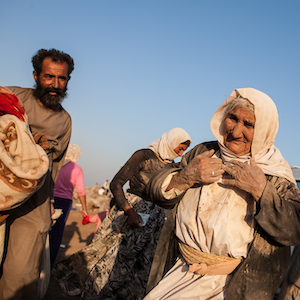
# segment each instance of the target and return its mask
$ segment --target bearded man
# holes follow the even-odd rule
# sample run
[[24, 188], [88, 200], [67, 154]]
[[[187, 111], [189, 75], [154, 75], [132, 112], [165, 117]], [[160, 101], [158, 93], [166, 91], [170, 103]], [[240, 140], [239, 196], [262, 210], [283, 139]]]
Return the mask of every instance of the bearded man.
[[[51, 202], [53, 198], [54, 184], [59, 174], [70, 139], [71, 133], [71, 118], [61, 105], [62, 100], [66, 97], [67, 85], [74, 67], [73, 59], [66, 53], [53, 49], [49, 50], [41, 49], [32, 59], [34, 69], [33, 76], [36, 83], [35, 89], [15, 87], [8, 87], [19, 99], [24, 105], [31, 131], [35, 139], [45, 150], [49, 159], [49, 169], [43, 186], [26, 202], [18, 208], [12, 211], [7, 220], [7, 238], [2, 275], [0, 281], [0, 299], [6, 300], [11, 299], [19, 300], [30, 299], [30, 300], [43, 298], [48, 282], [39, 278], [50, 278], [50, 269], [45, 272], [44, 266], [49, 264], [49, 258], [45, 261], [45, 245], [48, 238], [48, 233], [51, 228]], [[40, 275], [43, 270], [43, 276]]]

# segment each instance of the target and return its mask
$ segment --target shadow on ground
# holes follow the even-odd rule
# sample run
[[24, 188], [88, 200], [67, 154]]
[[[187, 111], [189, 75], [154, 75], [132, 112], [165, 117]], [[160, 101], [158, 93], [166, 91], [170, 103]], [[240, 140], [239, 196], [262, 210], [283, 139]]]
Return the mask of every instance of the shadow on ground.
[[[82, 225], [81, 220], [81, 214], [79, 210], [71, 210], [70, 214], [65, 227], [64, 235], [62, 241], [62, 246], [59, 250], [56, 261], [57, 262], [61, 261], [83, 248], [91, 242], [93, 237], [96, 224], [92, 223], [84, 225]], [[63, 293], [58, 285], [51, 275], [49, 286], [46, 294], [43, 300], [75, 300], [80, 299], [80, 296], [69, 296]]]

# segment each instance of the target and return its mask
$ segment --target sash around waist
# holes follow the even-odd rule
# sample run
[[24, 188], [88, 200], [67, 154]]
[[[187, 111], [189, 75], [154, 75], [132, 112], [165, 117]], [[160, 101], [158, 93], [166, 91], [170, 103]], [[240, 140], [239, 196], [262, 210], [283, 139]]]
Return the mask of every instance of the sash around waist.
[[237, 259], [229, 257], [216, 255], [203, 252], [192, 247], [184, 243], [178, 239], [178, 243], [180, 252], [186, 262], [190, 265], [189, 272], [193, 272], [199, 275], [211, 274], [214, 275], [226, 275], [232, 273], [235, 269], [242, 261], [242, 257]]

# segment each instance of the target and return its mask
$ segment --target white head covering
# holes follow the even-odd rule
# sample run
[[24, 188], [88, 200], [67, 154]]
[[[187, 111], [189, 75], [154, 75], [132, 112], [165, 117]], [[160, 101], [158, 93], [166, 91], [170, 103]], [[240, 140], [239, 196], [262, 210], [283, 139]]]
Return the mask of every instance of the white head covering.
[[[258, 90], [251, 88], [243, 88], [241, 89], [235, 89], [232, 93], [214, 114], [211, 120], [211, 128], [212, 132], [217, 139], [221, 150], [221, 154], [223, 161], [230, 161], [231, 159], [235, 159], [249, 163], [251, 157], [253, 157], [255, 161], [265, 174], [286, 178], [293, 183], [295, 180], [290, 167], [279, 151], [274, 145], [275, 138], [277, 134], [279, 126], [278, 115], [276, 105], [268, 95]], [[251, 153], [243, 156], [238, 156], [228, 149], [224, 144], [224, 137], [222, 131], [223, 128], [222, 123], [224, 116], [224, 110], [226, 105], [239, 96], [248, 99], [254, 106], [255, 118], [254, 134], [251, 149]]]
[[75, 163], [77, 162], [81, 155], [81, 150], [79, 146], [75, 144], [69, 144], [65, 158], [64, 163], [64, 165], [70, 162], [71, 161]]
[[188, 140], [192, 143], [192, 140], [189, 134], [184, 130], [180, 128], [174, 128], [168, 132], [163, 134], [161, 138], [156, 140], [149, 145], [148, 148], [155, 152], [157, 154], [166, 162], [172, 162], [178, 155], [174, 150], [179, 144], [183, 143]]

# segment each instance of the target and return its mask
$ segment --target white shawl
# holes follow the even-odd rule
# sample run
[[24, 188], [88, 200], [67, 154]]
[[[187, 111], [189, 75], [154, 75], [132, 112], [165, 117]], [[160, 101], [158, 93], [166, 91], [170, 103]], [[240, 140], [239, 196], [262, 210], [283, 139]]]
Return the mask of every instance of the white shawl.
[[[250, 158], [253, 157], [256, 163], [262, 170], [266, 174], [285, 178], [295, 184], [295, 180], [289, 165], [280, 152], [279, 149], [274, 146], [274, 142], [278, 131], [279, 125], [277, 109], [275, 104], [269, 96], [258, 90], [251, 88], [243, 88], [241, 89], [235, 89], [230, 96], [218, 109], [214, 114], [211, 120], [211, 128], [212, 132], [217, 139], [221, 150], [221, 156], [224, 161], [229, 161], [235, 159], [245, 162], [250, 162]], [[254, 105], [255, 121], [254, 134], [251, 149], [251, 153], [245, 156], [239, 157], [224, 146], [224, 139], [222, 131], [222, 124], [225, 106], [239, 95], [249, 100]]]
[[161, 158], [166, 162], [170, 163], [171, 162], [178, 156], [176, 152], [174, 150], [179, 144], [183, 143], [188, 140], [192, 143], [192, 140], [189, 134], [184, 130], [180, 128], [174, 128], [168, 132], [163, 134], [161, 138], [154, 141], [148, 146], [148, 148], [155, 152]]

